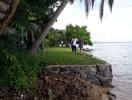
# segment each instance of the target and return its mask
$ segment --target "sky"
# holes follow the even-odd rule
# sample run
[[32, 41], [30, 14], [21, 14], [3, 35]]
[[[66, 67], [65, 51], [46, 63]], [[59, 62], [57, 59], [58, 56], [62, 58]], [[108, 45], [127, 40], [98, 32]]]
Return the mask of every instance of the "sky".
[[95, 42], [132, 42], [132, 0], [114, 0], [114, 3], [112, 13], [111, 12], [109, 9], [108, 5], [107, 7], [107, 2], [105, 2], [104, 10], [104, 14], [102, 22], [101, 21], [99, 17], [99, 1], [101, 0], [95, 0], [95, 5], [93, 10], [91, 10], [88, 16], [88, 18], [85, 13], [84, 2], [80, 3], [80, 0], [75, 0], [76, 2], [72, 5], [68, 4], [61, 14], [60, 15], [57, 20], [53, 26], [55, 28], [61, 29], [65, 29], [68, 24], [84, 26], [87, 26], [87, 29], [90, 33], [91, 31], [91, 40]]

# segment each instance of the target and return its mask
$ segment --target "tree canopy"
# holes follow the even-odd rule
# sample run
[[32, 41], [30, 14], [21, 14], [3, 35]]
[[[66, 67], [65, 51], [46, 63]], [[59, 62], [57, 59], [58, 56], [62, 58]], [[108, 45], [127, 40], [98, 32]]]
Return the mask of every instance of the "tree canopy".
[[25, 27], [28, 23], [33, 22], [38, 24], [41, 25], [45, 26], [48, 22], [52, 16], [54, 12], [54, 9], [58, 7], [59, 3], [58, 1], [60, 0], [21, 0], [16, 12], [15, 16], [14, 17], [12, 22], [17, 21], [23, 25], [25, 25]]
[[[44, 41], [45, 43], [48, 39], [48, 46], [53, 47], [61, 45], [63, 45], [64, 42], [65, 43], [66, 38], [65, 37], [64, 30], [62, 30], [51, 28], [49, 31], [48, 35], [46, 37], [46, 41]], [[62, 42], [63, 40], [63, 43]]]
[[[59, 1], [61, 0], [31, 0], [33, 1], [29, 0], [21, 0], [14, 17], [13, 18], [12, 22], [10, 24], [11, 27], [14, 28], [15, 28], [17, 34], [19, 34], [23, 39], [25, 43], [29, 42], [33, 42], [31, 43], [27, 43], [30, 44], [29, 46], [33, 45], [32, 44], [39, 35], [44, 27], [45, 27], [53, 15], [55, 11], [55, 10], [59, 5]], [[29, 41], [28, 37], [29, 31], [32, 35], [32, 36], [30, 35], [30, 37], [34, 37], [34, 41]]]
[[89, 42], [90, 40], [91, 42], [90, 34], [91, 33], [87, 31], [87, 27], [86, 26], [82, 26], [76, 25], [74, 26], [70, 24], [66, 26], [66, 39], [69, 43], [73, 37], [75, 37], [79, 39], [82, 38], [84, 42], [84, 44], [88, 44]]
[[69, 24], [69, 26], [68, 24], [64, 30], [63, 30], [52, 28], [50, 29], [48, 35], [46, 37], [44, 42], [46, 42], [43, 44], [50, 46], [50, 47], [61, 46], [59, 45], [64, 46], [68, 46], [71, 41], [73, 37], [75, 37], [79, 40], [80, 39], [82, 39], [84, 44], [89, 44], [91, 41], [90, 32], [87, 31], [87, 27], [86, 26], [82, 26]]

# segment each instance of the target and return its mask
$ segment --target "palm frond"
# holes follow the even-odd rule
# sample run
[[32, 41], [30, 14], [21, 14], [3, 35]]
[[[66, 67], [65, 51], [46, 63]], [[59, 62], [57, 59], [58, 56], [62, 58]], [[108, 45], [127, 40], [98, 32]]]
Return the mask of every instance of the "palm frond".
[[[85, 10], [87, 17], [88, 15], [91, 7], [93, 9], [95, 1], [96, 0], [84, 0], [85, 6]], [[102, 20], [104, 12], [104, 4], [105, 0], [101, 0], [100, 5], [100, 14], [99, 15], [101, 20]], [[108, 0], [108, 4], [110, 8], [111, 12], [112, 11], [112, 7], [114, 2], [114, 0]], [[73, 4], [75, 0], [69, 0], [70, 3]], [[83, 0], [80, 0], [81, 3]]]
[[101, 0], [100, 7], [100, 15], [99, 13], [100, 16], [101, 21], [103, 17], [104, 5], [104, 0]]
[[91, 0], [92, 4], [92, 10], [94, 5], [95, 0]]
[[72, 5], [74, 2], [74, 0], [69, 0], [69, 1]]
[[84, 4], [85, 2], [85, 11], [87, 16], [88, 16], [91, 4], [91, 0], [85, 0]]
[[112, 11], [112, 7], [114, 2], [114, 0], [108, 0], [108, 4], [110, 8], [111, 12]]
[[85, 2], [85, 11], [87, 16], [88, 16], [91, 6], [93, 10], [93, 8], [95, 0], [85, 0], [84, 4]]

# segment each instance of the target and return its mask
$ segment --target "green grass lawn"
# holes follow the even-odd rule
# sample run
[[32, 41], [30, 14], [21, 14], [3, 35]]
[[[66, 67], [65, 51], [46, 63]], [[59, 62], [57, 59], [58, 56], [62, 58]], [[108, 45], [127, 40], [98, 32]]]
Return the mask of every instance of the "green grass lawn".
[[68, 64], [69, 65], [75, 64], [79, 65], [94, 64], [100, 64], [105, 63], [105, 61], [95, 58], [92, 57], [84, 54], [80, 54], [79, 50], [77, 50], [77, 54], [74, 55], [71, 51], [71, 49], [69, 48], [49, 48], [45, 50], [43, 51], [45, 52], [41, 52], [39, 55], [39, 56], [41, 59], [42, 60], [48, 65], [55, 65], [60, 64], [64, 65]]

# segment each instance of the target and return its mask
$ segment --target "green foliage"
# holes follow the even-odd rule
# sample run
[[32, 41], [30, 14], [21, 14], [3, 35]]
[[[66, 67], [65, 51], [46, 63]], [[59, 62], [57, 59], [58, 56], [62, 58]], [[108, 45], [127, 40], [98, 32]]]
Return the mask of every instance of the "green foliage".
[[66, 38], [67, 42], [70, 42], [73, 37], [75, 37], [79, 39], [82, 38], [84, 42], [84, 44], [88, 44], [88, 43], [90, 40], [90, 32], [88, 32], [86, 28], [88, 27], [84, 26], [80, 26], [76, 25], [74, 26], [70, 24], [71, 25], [67, 25], [66, 30]]
[[55, 10], [54, 10], [57, 6], [58, 8], [59, 2], [59, 0], [20, 0], [20, 3], [18, 7], [14, 17], [13, 18], [13, 22], [12, 20], [11, 26], [13, 26], [17, 29], [18, 28], [14, 26], [17, 26], [13, 24], [19, 24], [19, 26], [28, 27], [29, 23], [32, 23], [30, 22], [37, 24], [41, 27], [44, 27], [48, 22], [54, 13]]
[[46, 39], [50, 42], [47, 44], [51, 47], [60, 46], [58, 45], [62, 44], [62, 40], [64, 44], [65, 42], [65, 37], [64, 30], [62, 30], [51, 28], [48, 35], [47, 34]]
[[[30, 31], [32, 31], [33, 34], [35, 38], [36, 39], [39, 35], [42, 29], [43, 28], [45, 27], [53, 15], [55, 11], [56, 8], [58, 7], [60, 0], [20, 0], [20, 3], [18, 7], [14, 17], [13, 18], [12, 23], [11, 21], [10, 26], [16, 30], [16, 34], [20, 34], [18, 35], [23, 39], [24, 45], [22, 46], [29, 48], [31, 47], [32, 43], [33, 42], [29, 40], [31, 40], [29, 36]], [[28, 46], [25, 46], [26, 45]]]
[[46, 45], [49, 45], [49, 47], [56, 47], [60, 45], [64, 46], [65, 45], [67, 46], [69, 42], [70, 42], [73, 37], [75, 37], [79, 39], [81, 38], [83, 39], [83, 43], [85, 44], [89, 44], [92, 43], [91, 40], [90, 36], [90, 32], [88, 32], [86, 28], [88, 27], [84, 26], [80, 26], [78, 25], [74, 26], [70, 24], [69, 26], [68, 24], [65, 30], [62, 30], [51, 28], [48, 35], [46, 37], [46, 41], [45, 39]]
[[31, 55], [27, 53], [27, 52], [22, 49], [19, 49], [18, 44], [16, 44], [17, 39], [21, 40], [18, 37], [14, 37], [13, 39], [14, 34], [10, 34], [10, 35], [1, 36], [0, 39], [0, 72], [0, 88], [5, 86], [6, 87], [11, 87], [15, 89], [21, 90], [23, 89], [29, 91], [30, 89], [34, 89], [36, 82], [38, 72], [47, 64], [43, 63], [42, 64], [42, 59], [37, 59], [40, 58], [36, 55]]
[[[42, 70], [41, 68], [42, 65], [44, 69], [45, 63], [40, 62], [43, 60], [38, 59], [38, 57], [36, 55], [32, 56], [30, 56], [26, 53], [19, 52], [13, 53], [9, 52], [5, 50], [1, 50], [0, 53], [0, 63], [1, 61], [0, 66], [0, 87], [2, 87], [6, 86], [11, 87], [15, 89], [21, 90], [25, 89], [24, 90], [30, 91], [30, 89], [35, 89], [35, 87], [37, 76], [39, 71]], [[40, 65], [41, 63], [41, 66]]]
[[23, 48], [24, 44], [23, 46], [24, 41], [23, 43], [24, 39], [23, 37], [22, 39], [22, 36], [18, 34], [14, 34], [16, 33], [12, 34], [9, 34], [0, 36], [0, 49], [5, 50], [3, 49], [10, 51], [11, 52], [15, 50], [15, 51], [19, 50], [23, 50], [24, 46]]
[[29, 20], [35, 21], [34, 22], [42, 25], [42, 26], [46, 25], [54, 13], [54, 10], [57, 6], [58, 8], [59, 2], [58, 1], [60, 0], [34, 0], [30, 1], [32, 0], [27, 0], [27, 2], [30, 6], [29, 13], [29, 18], [28, 16]]
[[40, 23], [42, 24], [46, 24], [52, 16], [54, 12], [54, 8], [58, 7], [59, 3], [58, 1], [60, 0], [31, 0], [33, 1], [29, 0], [21, 0], [19, 6], [18, 5], [17, 11], [13, 19], [13, 21], [16, 20], [14, 21], [19, 21], [17, 22], [24, 24], [22, 25], [26, 25], [30, 22], [32, 22], [40, 24]]
[[43, 47], [46, 47], [44, 48], [49, 47], [50, 41], [49, 39], [45, 38], [44, 41]]

